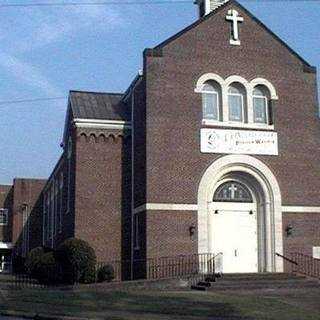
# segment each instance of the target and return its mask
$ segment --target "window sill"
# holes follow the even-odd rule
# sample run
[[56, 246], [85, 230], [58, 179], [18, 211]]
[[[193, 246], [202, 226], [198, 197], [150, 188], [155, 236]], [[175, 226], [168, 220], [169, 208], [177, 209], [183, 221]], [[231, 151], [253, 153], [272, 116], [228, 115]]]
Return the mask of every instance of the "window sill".
[[210, 126], [215, 127], [222, 127], [235, 128], [250, 129], [269, 130], [274, 130], [274, 125], [270, 125], [253, 123], [249, 123], [229, 122], [224, 122], [212, 120], [204, 120], [206, 119], [202, 120], [202, 125]]

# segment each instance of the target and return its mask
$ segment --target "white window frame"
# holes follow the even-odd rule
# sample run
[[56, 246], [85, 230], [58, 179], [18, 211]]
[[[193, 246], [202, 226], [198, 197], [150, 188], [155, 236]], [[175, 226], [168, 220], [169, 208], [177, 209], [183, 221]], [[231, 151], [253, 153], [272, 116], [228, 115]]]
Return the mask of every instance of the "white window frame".
[[[240, 93], [229, 93], [228, 91], [228, 113], [229, 117], [228, 122], [231, 123], [243, 124], [247, 122], [245, 122], [244, 111], [244, 95]], [[241, 98], [241, 111], [242, 121], [232, 120], [230, 120], [230, 104], [229, 97], [232, 96], [236, 96]]]
[[[233, 128], [254, 129], [272, 131], [276, 129], [273, 123], [270, 124], [270, 104], [267, 105], [267, 115], [268, 123], [260, 123], [254, 122], [253, 107], [253, 92], [256, 87], [260, 85], [265, 87], [270, 94], [270, 98], [268, 95], [268, 100], [277, 101], [279, 98], [275, 89], [272, 83], [266, 79], [262, 78], [256, 78], [250, 81], [248, 81], [244, 78], [238, 75], [232, 75], [224, 79], [216, 73], [205, 73], [196, 81], [195, 93], [202, 94], [204, 85], [210, 81], [213, 81], [217, 83], [221, 89], [221, 94], [219, 110], [220, 113], [219, 118], [220, 121], [216, 121], [202, 117], [202, 125], [210, 127]], [[229, 101], [228, 97], [230, 88], [234, 83], [238, 83], [244, 87], [245, 91], [245, 95], [243, 95], [242, 110], [242, 114], [243, 122], [229, 120]]]
[[8, 224], [9, 214], [8, 216], [9, 210], [4, 208], [0, 208], [0, 215], [4, 215], [2, 216], [5, 217], [5, 222], [0, 222], [0, 225], [3, 226], [7, 226]]
[[[217, 91], [211, 91], [203, 90], [201, 91], [202, 95], [202, 116], [203, 120], [215, 122], [219, 122], [220, 120], [220, 99], [219, 92]], [[207, 118], [205, 116], [204, 103], [204, 99], [203, 95], [206, 94], [213, 95], [216, 97], [217, 115], [217, 119], [213, 119]], [[213, 88], [215, 89], [214, 86]]]
[[[269, 125], [269, 107], [268, 103], [269, 99], [264, 95], [262, 96], [258, 96], [253, 94], [252, 96], [252, 100], [253, 116], [253, 122], [254, 124], [263, 125]], [[265, 104], [266, 122], [256, 122], [255, 119], [255, 99], [263, 99], [265, 103]]]

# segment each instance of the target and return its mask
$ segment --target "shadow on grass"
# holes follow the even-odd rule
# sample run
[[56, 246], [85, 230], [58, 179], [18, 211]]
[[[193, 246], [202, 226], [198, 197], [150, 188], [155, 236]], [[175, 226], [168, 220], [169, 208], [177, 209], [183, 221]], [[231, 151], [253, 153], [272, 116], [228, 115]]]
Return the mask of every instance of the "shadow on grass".
[[230, 317], [239, 314], [239, 310], [235, 309], [231, 304], [211, 301], [204, 301], [197, 299], [199, 297], [194, 295], [193, 299], [188, 297], [166, 296], [162, 295], [157, 297], [144, 294], [135, 295], [128, 293], [126, 296], [114, 303], [110, 303], [107, 296], [104, 298], [108, 301], [109, 309], [116, 310], [120, 308], [132, 313], [148, 313], [156, 315], [166, 315], [187, 316], [210, 317]]
[[201, 294], [187, 294], [148, 292], [71, 292], [36, 290], [20, 290], [22, 291], [10, 292], [8, 295], [6, 301], [1, 301], [0, 307], [14, 308], [14, 310], [27, 311], [31, 311], [37, 313], [45, 313], [55, 315], [69, 315], [76, 316], [92, 314], [104, 316], [110, 314], [114, 315], [113, 319], [117, 318], [117, 312], [121, 320], [121, 314], [125, 312], [135, 319], [138, 314], [142, 315], [146, 315], [146, 319], [170, 319], [172, 315], [174, 319], [182, 319], [188, 317], [196, 317], [199, 319], [210, 319], [214, 318], [241, 319], [241, 311], [237, 309], [229, 303], [222, 302]]

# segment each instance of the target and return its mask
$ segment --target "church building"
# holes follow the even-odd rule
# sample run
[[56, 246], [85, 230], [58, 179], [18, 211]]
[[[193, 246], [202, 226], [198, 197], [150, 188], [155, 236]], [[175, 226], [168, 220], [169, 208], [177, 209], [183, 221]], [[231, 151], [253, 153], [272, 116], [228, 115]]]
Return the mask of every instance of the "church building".
[[[135, 277], [135, 262], [152, 258], [207, 253], [220, 255], [218, 268], [225, 273], [286, 272], [288, 267], [285, 258], [296, 252], [320, 259], [320, 123], [318, 112], [316, 70], [238, 2], [233, 0], [197, 0], [199, 19], [191, 25], [153, 48], [145, 49], [143, 53], [143, 68], [124, 93], [102, 93], [74, 91], [70, 93], [60, 160], [38, 195], [42, 202], [40, 215], [38, 206], [33, 222], [41, 227], [41, 239], [39, 244], [55, 248], [67, 237], [77, 237], [88, 241], [95, 250], [99, 261], [131, 261], [131, 277]], [[32, 228], [26, 223], [24, 228]]]

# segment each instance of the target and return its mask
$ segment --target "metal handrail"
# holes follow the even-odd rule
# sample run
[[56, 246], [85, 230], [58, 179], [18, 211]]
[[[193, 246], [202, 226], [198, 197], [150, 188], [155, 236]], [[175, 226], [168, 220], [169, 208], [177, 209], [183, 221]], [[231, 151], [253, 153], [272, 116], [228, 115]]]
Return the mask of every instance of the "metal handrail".
[[216, 258], [217, 257], [220, 255], [223, 255], [223, 252], [219, 252], [219, 253], [213, 256], [214, 257], [210, 259], [209, 262], [214, 261]]
[[278, 253], [275, 253], [275, 255], [285, 260], [286, 261], [295, 265], [297, 265], [299, 264], [295, 261], [285, 256]]

